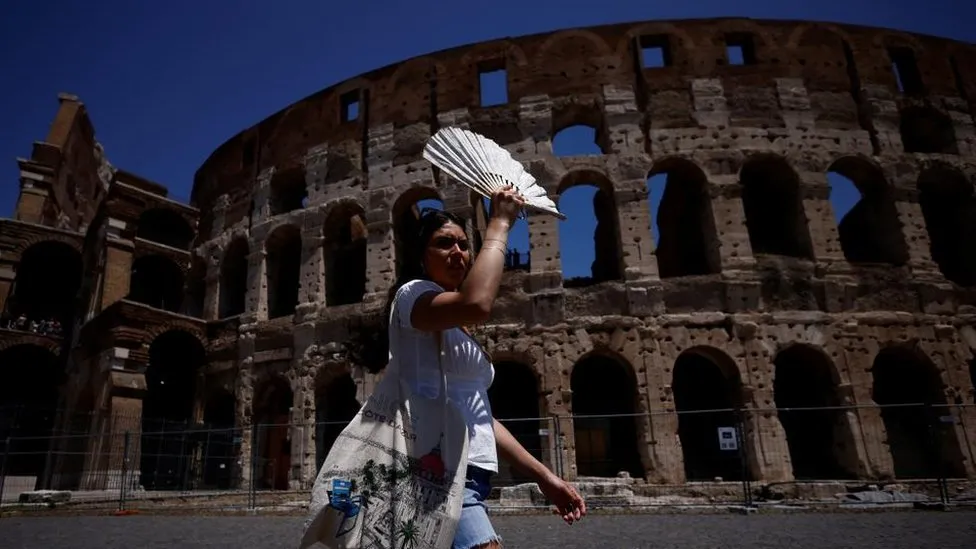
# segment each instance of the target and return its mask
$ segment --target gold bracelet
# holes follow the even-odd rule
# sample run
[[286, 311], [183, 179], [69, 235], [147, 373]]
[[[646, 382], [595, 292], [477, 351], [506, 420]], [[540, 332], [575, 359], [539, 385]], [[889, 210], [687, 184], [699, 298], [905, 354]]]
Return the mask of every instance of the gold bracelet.
[[489, 238], [484, 240], [485, 243], [493, 241], [498, 243], [506, 247], [507, 249], [507, 242], [504, 240], [493, 238]]
[[507, 250], [497, 246], [482, 246], [481, 250], [490, 249], [495, 249], [505, 254], [507, 253]]

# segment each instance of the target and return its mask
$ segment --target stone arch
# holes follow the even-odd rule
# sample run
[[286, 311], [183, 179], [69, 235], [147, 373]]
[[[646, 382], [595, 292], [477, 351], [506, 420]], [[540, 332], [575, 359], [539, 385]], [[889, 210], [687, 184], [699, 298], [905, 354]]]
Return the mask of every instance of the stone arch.
[[302, 209], [308, 205], [308, 192], [304, 165], [293, 165], [274, 170], [270, 180], [269, 207], [271, 216], [279, 215]]
[[790, 344], [775, 354], [772, 362], [774, 366], [773, 391], [778, 417], [786, 435], [794, 478], [800, 480], [856, 478], [859, 462], [855, 440], [844, 412], [838, 408], [841, 404], [839, 389], [840, 378], [835, 364], [822, 350], [807, 344]]
[[[605, 155], [610, 153], [612, 149], [603, 108], [598, 100], [591, 98], [575, 98], [571, 101], [562, 103], [553, 109], [551, 119], [551, 142], [554, 154], [561, 156]], [[562, 151], [561, 140], [564, 136], [568, 136], [574, 146], [572, 151]], [[582, 144], [584, 141], [594, 146], [577, 147], [577, 143]]]
[[702, 169], [693, 161], [678, 157], [668, 157], [655, 162], [648, 175], [649, 196], [653, 199], [660, 195], [659, 207], [651, 213], [652, 225], [656, 224], [658, 240], [655, 250], [660, 277], [665, 278], [717, 273], [721, 271], [718, 239], [712, 212], [707, 177]]
[[23, 314], [28, 322], [55, 320], [66, 330], [73, 323], [75, 303], [82, 279], [82, 256], [76, 248], [61, 240], [42, 240], [28, 247], [20, 254], [13, 285], [10, 290], [10, 296], [6, 303], [6, 311], [13, 320]]
[[811, 33], [821, 33], [835, 36], [840, 40], [849, 43], [853, 43], [850, 35], [842, 29], [833, 25], [821, 23], [803, 23], [796, 26], [787, 39], [785, 46], [788, 49], [796, 49], [809, 42], [807, 38]]
[[145, 240], [182, 250], [189, 250], [195, 236], [195, 232], [190, 222], [182, 215], [169, 208], [161, 207], [154, 207], [146, 210], [138, 217], [136, 237]]
[[137, 257], [132, 264], [130, 274], [129, 293], [126, 299], [155, 308], [172, 312], [180, 312], [185, 297], [184, 272], [174, 260], [166, 256], [154, 254]]
[[48, 243], [53, 243], [62, 244], [72, 249], [80, 255], [82, 254], [82, 246], [78, 239], [66, 235], [52, 234], [42, 234], [31, 235], [24, 239], [17, 242], [14, 246], [12, 256], [18, 258], [17, 261], [22, 263], [22, 255], [29, 249], [37, 245]]
[[255, 388], [252, 415], [254, 419], [256, 438], [253, 442], [256, 447], [254, 468], [256, 472], [253, 480], [256, 487], [277, 490], [285, 490], [289, 488], [289, 474], [292, 459], [291, 438], [291, 411], [294, 405], [294, 392], [288, 380], [280, 375], [269, 375]]
[[758, 154], [748, 158], [743, 164], [739, 173], [739, 183], [742, 188], [742, 200], [750, 242], [754, 254], [770, 254], [813, 259], [813, 250], [807, 221], [802, 202], [802, 194], [799, 176], [785, 158], [770, 154]]
[[144, 341], [149, 341], [143, 346], [148, 349], [152, 342], [167, 332], [177, 331], [185, 333], [195, 338], [202, 347], [207, 348], [209, 342], [199, 323], [177, 319], [160, 324], [156, 324], [152, 325], [145, 330], [146, 337]]
[[24, 334], [17, 337], [6, 337], [0, 338], [0, 352], [17, 346], [26, 345], [39, 347], [47, 350], [56, 356], [60, 356], [61, 344], [58, 340], [54, 338], [31, 334]]
[[146, 389], [142, 409], [140, 447], [140, 485], [147, 490], [184, 490], [192, 476], [192, 445], [185, 444], [185, 432], [196, 423], [195, 415], [198, 377], [206, 363], [206, 348], [197, 335], [180, 329], [170, 329], [154, 337], [149, 347], [148, 360], [145, 370]]
[[883, 171], [874, 161], [859, 155], [848, 155], [836, 159], [827, 169], [827, 173], [835, 173], [851, 181], [860, 194], [860, 198], [856, 203], [838, 223], [838, 230], [841, 246], [846, 259], [852, 263], [884, 263], [897, 266], [904, 265], [908, 260], [908, 251], [895, 203], [893, 188], [885, 178]]
[[291, 224], [281, 224], [269, 234], [265, 243], [266, 255], [267, 307], [269, 319], [293, 315], [297, 307], [301, 283], [302, 249], [302, 236], [299, 228]]
[[418, 251], [417, 235], [419, 228], [418, 222], [421, 211], [417, 204], [423, 201], [443, 201], [436, 188], [431, 186], [417, 185], [408, 189], [399, 196], [391, 208], [391, 221], [393, 225], [397, 278], [401, 275], [407, 263]]
[[899, 126], [903, 148], [906, 153], [947, 154], [958, 154], [958, 148], [953, 121], [948, 114], [932, 107], [914, 105], [902, 109], [900, 113]]
[[[787, 57], [784, 61], [793, 68], [794, 75], [803, 77], [808, 91], [814, 93], [823, 91], [833, 93], [844, 91], [848, 92], [847, 97], [835, 95], [836, 99], [846, 102], [844, 109], [857, 107], [857, 96], [860, 92], [859, 78], [850, 46], [851, 42], [849, 35], [834, 26], [817, 23], [800, 25], [794, 29], [787, 40]], [[819, 108], [814, 110], [817, 125], [848, 128], [852, 124], [850, 120], [837, 120], [837, 114]]]
[[573, 417], [577, 472], [578, 476], [604, 477], [615, 477], [621, 472], [627, 472], [633, 477], [644, 478], [644, 468], [641, 458], [636, 414], [639, 408], [636, 376], [631, 366], [620, 356], [610, 352], [600, 350], [584, 354], [573, 365], [570, 377], [570, 387], [572, 395], [571, 410]]
[[358, 388], [352, 376], [352, 371], [348, 363], [339, 364], [327, 362], [318, 372], [315, 379], [315, 439], [316, 471], [321, 467], [340, 433], [356, 415], [362, 407], [357, 398]]
[[50, 441], [54, 434], [55, 424], [64, 377], [63, 364], [57, 355], [47, 346], [28, 343], [26, 339], [18, 339], [19, 343], [0, 348], [0, 426], [0, 440], [11, 439], [5, 449], [6, 459], [4, 472], [7, 477], [35, 477], [34, 489], [41, 485]]
[[946, 414], [946, 410], [938, 407], [946, 405], [945, 384], [937, 367], [914, 343], [890, 345], [882, 348], [875, 357], [871, 370], [873, 378], [872, 400], [881, 407], [881, 415], [886, 434], [886, 441], [892, 456], [895, 479], [934, 478], [943, 473], [950, 477], [965, 477], [964, 459], [959, 442], [954, 432], [939, 421], [939, 417]]
[[246, 237], [240, 236], [231, 241], [225, 250], [220, 264], [218, 308], [218, 318], [224, 318], [236, 316], [244, 313], [246, 308], [246, 300], [248, 288], [248, 265], [249, 245]]
[[500, 56], [514, 60], [517, 66], [525, 66], [529, 63], [527, 57], [523, 49], [515, 42], [503, 39], [487, 43], [482, 43], [474, 46], [467, 50], [459, 63], [463, 66], [473, 66], [483, 60], [496, 58]]
[[[541, 402], [538, 377], [532, 368], [523, 362], [492, 357], [495, 373], [492, 383], [488, 390], [488, 396], [493, 416], [506, 427], [528, 452], [541, 461], [544, 461], [543, 439], [539, 434], [539, 429], [548, 426], [548, 421], [543, 420], [543, 407]], [[531, 479], [518, 472], [509, 463], [500, 463], [497, 485], [531, 482]]]
[[926, 168], [920, 173], [917, 185], [920, 206], [928, 234], [931, 257], [946, 278], [962, 286], [976, 285], [976, 256], [972, 253], [976, 245], [976, 197], [972, 183], [960, 170], [938, 163]]
[[[564, 287], [580, 287], [623, 278], [624, 266], [620, 238], [619, 217], [616, 205], [614, 187], [610, 178], [603, 172], [597, 169], [585, 168], [570, 170], [560, 179], [553, 199], [557, 205], [571, 188], [585, 185], [595, 189], [592, 200], [595, 223], [593, 230], [593, 256], [589, 276], [567, 276], [564, 268]], [[585, 226], [579, 224], [586, 220], [574, 219], [576, 216], [560, 221], [560, 257], [563, 262], [574, 260], [573, 255], [581, 251], [580, 242], [571, 235], [571, 229], [586, 230]]]
[[725, 480], [741, 480], [741, 466], [739, 457], [734, 453], [720, 451], [717, 441], [718, 427], [735, 427], [738, 422], [735, 411], [742, 406], [742, 386], [738, 368], [732, 358], [717, 348], [705, 346], [696, 346], [683, 351], [674, 362], [671, 387], [678, 419], [678, 437], [682, 450], [686, 479], [690, 481], [711, 481], [719, 477]]
[[535, 69], [522, 81], [530, 83], [532, 89], [542, 93], [559, 96], [552, 114], [554, 120], [560, 117], [558, 107], [566, 102], [601, 100], [602, 96], [602, 85], [613, 80], [621, 69], [626, 68], [620, 64], [624, 61], [615, 57], [611, 48], [599, 35], [588, 30], [577, 29], [552, 33], [546, 37], [532, 55], [531, 65]]
[[537, 63], [543, 62], [562, 41], [579, 41], [590, 47], [581, 46], [580, 53], [594, 53], [599, 56], [608, 56], [613, 54], [609, 45], [598, 35], [590, 31], [578, 29], [576, 30], [568, 30], [555, 32], [545, 39], [539, 48], [534, 60]]
[[[431, 94], [435, 91], [431, 83], [434, 79], [447, 74], [445, 67], [432, 56], [420, 56], [400, 63], [387, 81], [384, 90], [384, 101], [377, 104], [377, 110], [383, 110], [380, 119], [386, 122], [391, 122], [397, 127], [431, 120], [433, 115], [431, 106], [434, 101]], [[426, 136], [416, 136], [412, 139], [407, 139], [405, 134], [394, 140], [394, 147], [397, 153], [393, 165], [402, 165], [421, 159]]]
[[325, 267], [326, 304], [330, 306], [360, 303], [366, 293], [368, 236], [365, 209], [354, 199], [340, 200], [328, 208], [323, 228], [323, 244]]
[[882, 29], [877, 30], [871, 43], [877, 48], [896, 47], [907, 47], [919, 52], [925, 51], [924, 45], [917, 37], [912, 34]]

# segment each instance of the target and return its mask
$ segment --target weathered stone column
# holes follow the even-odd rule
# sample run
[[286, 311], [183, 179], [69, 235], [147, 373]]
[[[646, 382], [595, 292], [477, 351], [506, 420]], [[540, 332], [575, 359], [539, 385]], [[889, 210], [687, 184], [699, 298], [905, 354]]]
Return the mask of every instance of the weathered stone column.
[[722, 273], [728, 276], [753, 269], [755, 264], [741, 197], [741, 187], [736, 173], [710, 174], [708, 181], [708, 189], [712, 214], [716, 231], [718, 254]]
[[203, 318], [206, 320], [215, 320], [219, 318], [221, 283], [220, 277], [223, 258], [223, 250], [215, 248], [212, 257], [207, 257], [206, 266], [206, 271], [204, 279], [205, 289], [203, 308]]
[[104, 268], [104, 279], [101, 296], [99, 310], [103, 310], [118, 301], [126, 297], [129, 292], [134, 245], [132, 241], [121, 237], [122, 232], [127, 229], [126, 222], [113, 218], [109, 218], [105, 221], [108, 225], [108, 230], [105, 242], [106, 250], [106, 256]]
[[251, 241], [250, 246], [250, 251], [247, 257], [248, 264], [247, 281], [247, 293], [244, 317], [241, 323], [248, 323], [267, 319], [268, 312], [267, 307], [266, 262], [266, 251], [262, 242]]
[[[873, 361], [883, 346], [878, 342], [888, 341], [889, 334], [871, 326], [858, 326], [856, 321], [849, 321], [845, 329], [846, 336], [840, 341], [844, 347], [846, 370], [850, 385], [848, 398], [854, 409], [860, 429], [861, 440], [866, 460], [865, 466], [867, 479], [894, 479], [894, 463], [886, 441], [887, 435], [880, 409], [872, 398], [874, 377], [872, 373]], [[890, 313], [893, 319], [897, 313]]]
[[[624, 267], [624, 280], [659, 280], [659, 273], [656, 255], [654, 253], [653, 234], [650, 228], [650, 207], [647, 199], [646, 178], [634, 176], [647, 175], [642, 165], [626, 167], [618, 166], [614, 180], [616, 204], [620, 239], [619, 243]], [[616, 177], [627, 177], [622, 181]]]
[[[647, 387], [648, 415], [648, 453], [653, 469], [648, 469], [647, 480], [652, 483], [677, 484], [686, 482], [682, 450], [678, 433], [678, 421], [672, 388], [672, 375], [674, 358], [677, 354], [672, 344], [661, 345], [657, 339], [655, 331], [647, 330], [641, 337], [643, 345], [642, 355], [644, 364], [643, 380]], [[655, 364], [668, 366], [655, 368]]]
[[236, 418], [236, 424], [241, 441], [238, 447], [238, 453], [234, 475], [234, 484], [238, 489], [245, 490], [250, 487], [252, 480], [252, 467], [254, 447], [254, 411], [253, 407], [254, 391], [254, 362], [255, 336], [253, 332], [242, 329], [238, 341], [238, 361], [239, 365], [235, 388]]
[[785, 432], [777, 416], [773, 391], [774, 366], [770, 352], [757, 336], [758, 328], [752, 323], [744, 322], [736, 325], [734, 329], [744, 348], [744, 369], [742, 379], [743, 428], [745, 449], [748, 453], [748, 467], [753, 480], [776, 482], [793, 480], [790, 456]]

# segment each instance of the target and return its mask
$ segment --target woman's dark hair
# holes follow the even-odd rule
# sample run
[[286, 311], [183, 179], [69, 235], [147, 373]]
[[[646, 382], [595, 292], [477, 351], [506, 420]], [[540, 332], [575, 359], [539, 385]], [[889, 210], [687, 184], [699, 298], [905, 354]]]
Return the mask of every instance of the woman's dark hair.
[[463, 228], [466, 222], [452, 213], [437, 209], [423, 209], [416, 221], [411, 220], [413, 227], [405, 228], [406, 234], [413, 234], [414, 238], [407, 240], [401, 250], [404, 254], [403, 261], [399, 262], [398, 277], [389, 290], [386, 303], [380, 319], [373, 318], [368, 320], [352, 334], [345, 346], [348, 359], [355, 364], [364, 368], [371, 373], [377, 373], [386, 367], [389, 357], [389, 345], [388, 328], [390, 315], [396, 293], [404, 284], [415, 279], [429, 279], [422, 264], [424, 253], [434, 232], [450, 222]]

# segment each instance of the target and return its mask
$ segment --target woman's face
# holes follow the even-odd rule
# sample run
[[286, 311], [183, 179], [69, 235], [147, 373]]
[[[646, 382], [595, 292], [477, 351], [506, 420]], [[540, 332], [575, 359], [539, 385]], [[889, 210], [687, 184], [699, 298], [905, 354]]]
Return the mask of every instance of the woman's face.
[[456, 224], [448, 222], [433, 233], [425, 250], [423, 259], [425, 270], [431, 280], [450, 291], [456, 290], [463, 281], [470, 265], [470, 246], [464, 230]]

